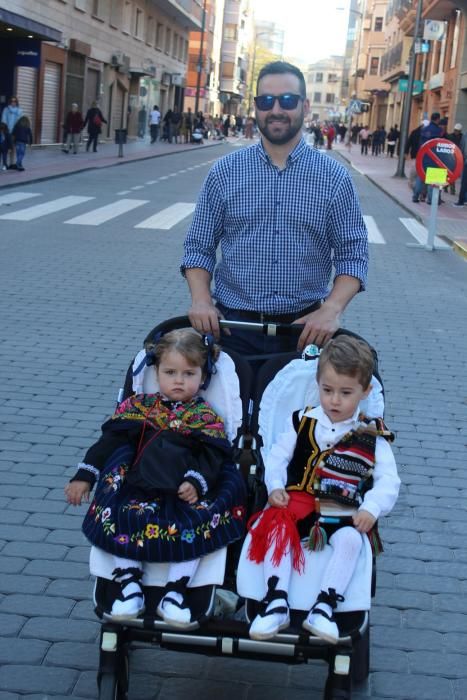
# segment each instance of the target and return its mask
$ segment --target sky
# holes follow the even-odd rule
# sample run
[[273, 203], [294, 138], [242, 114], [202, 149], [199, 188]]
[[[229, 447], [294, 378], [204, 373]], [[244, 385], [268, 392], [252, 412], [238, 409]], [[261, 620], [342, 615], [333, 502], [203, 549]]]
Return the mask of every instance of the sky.
[[[347, 31], [349, 0], [251, 0], [256, 18], [274, 21], [286, 31], [284, 54], [289, 56], [301, 59], [306, 63], [311, 63], [332, 55], [344, 55]], [[339, 11], [335, 8], [344, 8]]]

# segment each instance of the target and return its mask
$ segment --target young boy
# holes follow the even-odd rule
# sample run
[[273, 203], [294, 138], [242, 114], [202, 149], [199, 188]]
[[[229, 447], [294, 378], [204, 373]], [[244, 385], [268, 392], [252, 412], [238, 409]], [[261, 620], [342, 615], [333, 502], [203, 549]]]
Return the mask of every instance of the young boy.
[[[323, 548], [328, 536], [333, 551], [322, 577], [320, 593], [302, 625], [306, 630], [332, 643], [337, 643], [339, 634], [333, 614], [338, 602], [343, 601], [345, 592], [354, 572], [363, 543], [362, 535], [367, 535], [376, 548], [380, 544], [376, 528], [377, 518], [390, 512], [397, 499], [400, 483], [393, 454], [387, 440], [393, 439], [380, 418], [368, 419], [359, 412], [359, 404], [370, 393], [374, 362], [369, 345], [350, 336], [343, 334], [328, 342], [320, 354], [317, 371], [320, 405], [295, 412], [286, 431], [279, 436], [266, 457], [265, 474], [269, 505], [251, 530], [251, 543], [247, 554], [250, 559], [263, 565], [268, 591], [264, 600], [267, 608], [252, 621], [249, 634], [252, 639], [268, 639], [290, 625], [289, 609], [287, 595], [293, 566], [299, 572], [303, 571], [305, 562], [297, 525], [311, 516], [310, 549]], [[340, 516], [346, 519], [337, 525], [320, 527], [319, 515]]]

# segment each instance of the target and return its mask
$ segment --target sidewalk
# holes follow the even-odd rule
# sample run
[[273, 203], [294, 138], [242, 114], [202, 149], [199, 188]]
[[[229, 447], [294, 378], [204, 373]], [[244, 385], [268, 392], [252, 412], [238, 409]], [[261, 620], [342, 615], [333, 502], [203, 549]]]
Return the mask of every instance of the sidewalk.
[[181, 153], [191, 150], [199, 150], [224, 143], [220, 140], [205, 140], [203, 145], [193, 144], [180, 144], [161, 142], [150, 144], [149, 137], [143, 139], [132, 140], [122, 146], [123, 150], [123, 157], [118, 157], [119, 146], [111, 142], [103, 142], [98, 145], [97, 153], [86, 152], [84, 143], [80, 145], [79, 152], [75, 155], [71, 153], [67, 154], [63, 152], [61, 144], [49, 146], [34, 146], [26, 151], [24, 162], [25, 171], [21, 172], [14, 170], [0, 171], [0, 189], [10, 186], [14, 186], [62, 176], [90, 169], [107, 167], [145, 159], [153, 158], [175, 153]]
[[[361, 154], [359, 145], [352, 145], [350, 153], [346, 144], [334, 144], [333, 149], [359, 172], [364, 175], [399, 204], [403, 208], [427, 228], [430, 215], [431, 207], [425, 203], [413, 203], [411, 190], [409, 187], [407, 178], [394, 177], [398, 163], [397, 157], [389, 158], [385, 155], [375, 156]], [[437, 224], [437, 235], [446, 238], [458, 248], [467, 248], [467, 205], [462, 208], [451, 207], [453, 203], [457, 201], [458, 197], [451, 195], [447, 192], [443, 192], [442, 197], [445, 203], [438, 207]], [[406, 162], [406, 175], [411, 167], [411, 162]], [[459, 191], [460, 179], [456, 183], [457, 192]]]

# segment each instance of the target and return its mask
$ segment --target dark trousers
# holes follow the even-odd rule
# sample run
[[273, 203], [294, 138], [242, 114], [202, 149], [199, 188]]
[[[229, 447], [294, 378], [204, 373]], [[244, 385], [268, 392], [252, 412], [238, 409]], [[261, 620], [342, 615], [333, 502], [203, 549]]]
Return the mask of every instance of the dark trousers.
[[361, 154], [368, 154], [368, 139], [362, 139], [361, 142]]
[[159, 125], [157, 124], [151, 124], [150, 127], [151, 143], [153, 143], [157, 141], [159, 136]]
[[92, 143], [93, 148], [93, 152], [96, 152], [97, 148], [98, 136], [100, 135], [96, 132], [97, 133], [92, 132], [94, 133], [89, 133], [88, 140], [86, 147], [86, 151], [90, 151], [89, 150]]
[[461, 182], [460, 187], [458, 203], [464, 205], [467, 200], [467, 159], [464, 163], [464, 165]]

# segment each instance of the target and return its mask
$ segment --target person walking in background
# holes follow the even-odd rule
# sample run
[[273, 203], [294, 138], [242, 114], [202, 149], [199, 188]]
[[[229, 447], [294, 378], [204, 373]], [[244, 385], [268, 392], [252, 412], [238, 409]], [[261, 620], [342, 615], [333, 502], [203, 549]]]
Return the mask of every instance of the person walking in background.
[[[462, 131], [462, 124], [458, 123], [455, 124], [453, 132], [450, 134], [448, 134], [444, 137], [452, 142], [461, 149], [461, 144], [463, 136]], [[455, 183], [450, 183], [450, 194], [454, 195], [456, 194]]]
[[150, 143], [152, 144], [158, 141], [159, 135], [161, 116], [158, 105], [154, 105], [150, 113], [149, 119], [150, 137]]
[[9, 133], [7, 125], [3, 121], [0, 124], [0, 152], [2, 164], [1, 169], [5, 172], [8, 168], [8, 152], [11, 147], [11, 137]]
[[381, 131], [380, 127], [377, 126], [375, 130], [373, 131], [371, 143], [372, 151], [372, 155], [374, 156], [378, 156], [381, 146]]
[[30, 121], [27, 116], [23, 115], [16, 123], [13, 129], [13, 133], [12, 133], [15, 145], [16, 155], [16, 169], [19, 171], [24, 171], [23, 162], [26, 149], [26, 146], [32, 144], [32, 132], [30, 126]]
[[88, 152], [92, 144], [93, 147], [93, 152], [97, 152], [97, 146], [99, 134], [101, 133], [101, 129], [102, 123], [107, 123], [101, 111], [97, 105], [97, 101], [93, 101], [91, 106], [86, 115], [83, 128], [87, 125], [88, 135], [88, 140], [86, 146], [86, 151]]
[[138, 134], [139, 138], [144, 138], [146, 130], [147, 116], [147, 111], [145, 105], [142, 105], [138, 113]]
[[[458, 201], [452, 205], [455, 207], [463, 207], [467, 200], [467, 134], [463, 134], [460, 142], [459, 147], [463, 153], [464, 163], [463, 171], [461, 181]], [[455, 128], [459, 126], [459, 130], [462, 130], [462, 124], [457, 124]]]
[[13, 129], [17, 122], [23, 115], [23, 111], [19, 106], [18, 99], [14, 96], [12, 96], [9, 101], [7, 106], [3, 109], [1, 117], [1, 122], [6, 124], [9, 133], [11, 138], [9, 147], [10, 159], [9, 169], [16, 169], [15, 156], [15, 152], [13, 136]]
[[187, 111], [184, 115], [184, 127], [185, 143], [191, 143], [194, 123], [194, 119], [192, 111], [190, 107], [188, 107]]
[[368, 155], [368, 151], [369, 133], [368, 129], [366, 126], [360, 130], [359, 134], [361, 149], [361, 154]]
[[66, 153], [69, 153], [72, 145], [73, 147], [73, 154], [77, 154], [77, 149], [79, 144], [80, 136], [84, 124], [82, 115], [78, 108], [78, 103], [72, 103], [71, 109], [68, 113], [65, 120], [65, 129], [67, 134], [66, 139], [66, 147], [62, 150]]
[[176, 144], [179, 142], [180, 129], [182, 116], [176, 104], [170, 116], [169, 125], [169, 143], [172, 143], [173, 138]]
[[388, 134], [387, 141], [387, 156], [392, 158], [394, 155], [395, 149], [399, 134], [395, 127], [391, 127], [391, 128]]
[[[443, 128], [440, 124], [440, 114], [437, 112], [432, 112], [431, 119], [426, 126], [423, 126], [420, 132], [420, 139], [419, 144], [420, 146], [429, 140], [436, 138], [441, 138], [443, 133]], [[422, 193], [425, 186], [421, 178], [417, 175], [414, 188], [412, 200], [415, 204], [420, 201], [420, 194]], [[433, 186], [427, 186], [426, 203], [431, 204]], [[440, 197], [439, 204], [443, 203]]]

